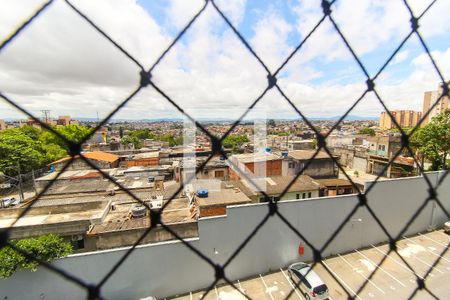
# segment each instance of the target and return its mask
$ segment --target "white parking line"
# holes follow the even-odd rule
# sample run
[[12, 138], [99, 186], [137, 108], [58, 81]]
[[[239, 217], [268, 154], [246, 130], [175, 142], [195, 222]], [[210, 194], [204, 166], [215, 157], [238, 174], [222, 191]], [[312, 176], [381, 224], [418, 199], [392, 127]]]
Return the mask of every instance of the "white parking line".
[[[439, 269], [435, 267], [434, 267], [420, 258], [416, 256], [411, 256], [416, 259], [425, 265], [431, 268], [432, 268], [438, 272], [442, 274], [445, 273], [443, 272]], [[397, 244], [397, 248], [402, 249], [402, 247]], [[400, 253], [399, 253], [400, 255], [402, 254]]]
[[399, 280], [388, 272], [386, 271], [377, 264], [376, 264], [370, 259], [365, 255], [356, 249], [355, 250], [355, 251], [367, 260], [373, 265], [374, 265], [383, 272], [393, 279], [397, 282], [404, 287], [406, 287], [406, 285], [404, 284]]
[[[371, 244], [372, 247], [385, 256], [386, 256], [398, 265], [405, 269], [407, 271], [413, 274], [414, 275], [416, 275], [414, 272], [406, 266], [405, 267], [404, 263], [400, 262], [396, 259], [394, 258], [390, 255], [388, 257], [387, 253], [386, 253], [382, 251], [377, 247]], [[420, 278], [423, 279], [423, 277], [419, 275], [417, 275]]]
[[[374, 282], [363, 274], [359, 272], [355, 272], [357, 273], [363, 277], [364, 279], [370, 283], [381, 292], [384, 294], [385, 294], [384, 290], [383, 290], [377, 286]], [[358, 268], [356, 268], [351, 264], [343, 257], [339, 254], [338, 255], [339, 257], [355, 271]]]
[[439, 241], [437, 241], [427, 236], [420, 233], [419, 234], [419, 235], [432, 241], [435, 243], [447, 248], [450, 245], [446, 244], [445, 244]]
[[270, 290], [266, 284], [262, 276], [261, 275], [260, 273], [259, 275], [266, 289], [266, 291], [264, 292], [268, 293], [271, 299], [274, 300], [273, 295], [272, 295]]
[[299, 298], [300, 299], [304, 300], [303, 299], [303, 297], [301, 295], [292, 283], [288, 277], [284, 272], [281, 267], [280, 270], [288, 282], [291, 286], [292, 288]]
[[435, 231], [439, 233], [441, 233], [439, 234], [446, 236], [444, 237], [449, 238], [449, 235], [441, 231]]
[[241, 291], [244, 295], [246, 295], [245, 291], [242, 286], [239, 280], [237, 280], [239, 287]]
[[219, 296], [216, 285], [214, 285], [216, 295], [217, 299], [218, 300], [219, 300]]
[[[424, 247], [424, 248], [435, 256], [436, 256], [446, 261], [446, 262], [450, 262], [447, 258], [441, 256], [437, 253], [432, 250], [427, 248], [428, 247]], [[404, 238], [412, 242], [417, 245], [421, 246], [420, 244], [409, 238], [405, 237]]]
[[322, 261], [322, 262], [329, 272], [333, 274], [342, 284], [343, 285], [357, 298], [361, 300], [363, 299], [351, 289], [348, 284], [346, 284], [344, 280], [337, 275], [325, 261]]

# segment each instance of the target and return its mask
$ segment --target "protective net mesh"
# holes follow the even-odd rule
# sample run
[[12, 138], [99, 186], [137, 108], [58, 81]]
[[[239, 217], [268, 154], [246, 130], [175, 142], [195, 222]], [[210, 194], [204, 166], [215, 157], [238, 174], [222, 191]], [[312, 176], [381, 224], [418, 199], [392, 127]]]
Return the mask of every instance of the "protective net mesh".
[[[429, 113], [424, 114], [418, 124], [410, 132], [405, 132], [385, 104], [376, 87], [377, 80], [389, 64], [396, 56], [408, 40], [416, 36], [440, 80], [444, 85], [439, 99], [449, 95], [448, 84], [439, 68], [419, 30], [420, 21], [437, 1], [432, 1], [420, 15], [415, 15], [407, 1], [403, 4], [410, 14], [410, 30], [377, 72], [371, 75], [352, 47], [352, 43], [341, 30], [333, 15], [333, 7], [337, 1], [317, 1], [324, 13], [312, 29], [276, 70], [273, 74], [266, 65], [214, 0], [205, 1], [203, 6], [192, 18], [149, 69], [145, 69], [141, 63], [97, 25], [95, 20], [91, 19], [72, 3], [66, 0], [67, 5], [97, 31], [99, 35], [109, 41], [111, 46], [117, 49], [140, 69], [140, 81], [136, 89], [118, 105], [109, 115], [99, 122], [91, 135], [76, 143], [68, 139], [22, 107], [15, 101], [0, 91], [0, 97], [7, 103], [23, 113], [67, 143], [72, 159], [67, 162], [59, 174], [69, 168], [75, 156], [80, 157], [91, 167], [99, 171], [105, 177], [135, 200], [150, 210], [150, 225], [135, 243], [97, 284], [86, 282], [70, 273], [44, 261], [38, 261], [41, 265], [86, 289], [88, 299], [102, 298], [102, 287], [115, 272], [120, 272], [120, 267], [147, 235], [159, 225], [173, 235], [189, 249], [210, 265], [215, 272], [215, 276], [203, 297], [207, 295], [220, 280], [224, 280], [244, 296], [249, 299], [227, 276], [227, 268], [270, 218], [278, 218], [288, 226], [313, 251], [314, 257], [313, 267], [319, 263], [347, 293], [349, 299], [358, 298], [358, 295], [381, 268], [376, 268], [354, 294], [349, 292], [323, 262], [322, 254], [361, 207], [365, 207], [386, 236], [389, 243], [389, 253], [397, 252], [397, 241], [401, 239], [415, 219], [430, 202], [435, 202], [450, 220], [450, 215], [440, 200], [437, 190], [449, 172], [445, 171], [437, 183], [433, 184], [423, 169], [422, 163], [417, 160], [408, 140], [420, 126]], [[356, 191], [359, 201], [330, 236], [322, 247], [318, 248], [302, 234], [301, 229], [291, 224], [278, 209], [278, 201], [263, 193], [269, 203], [267, 214], [248, 236], [223, 264], [216, 264], [207, 254], [203, 253], [182, 238], [161, 220], [161, 215], [177, 194], [183, 190], [184, 185], [180, 186], [170, 199], [165, 203], [160, 211], [151, 210], [149, 205], [86, 158], [81, 151], [81, 145], [106, 123], [143, 89], [153, 89], [158, 93], [178, 111], [195, 124], [198, 129], [210, 138], [213, 153], [196, 169], [196, 174], [202, 170], [214, 155], [222, 155], [227, 158], [227, 153], [223, 150], [222, 142], [241, 122], [269, 90], [275, 90], [295, 111], [315, 134], [317, 141], [317, 149], [312, 157], [284, 190], [278, 199], [282, 198], [320, 151], [325, 151], [351, 183]], [[184, 110], [163, 90], [152, 79], [152, 71], [180, 40], [203, 13], [209, 5], [214, 9], [250, 53], [259, 63], [267, 73], [267, 86], [240, 117], [236, 120], [225, 134], [219, 138], [208, 130], [197, 120], [195, 115], [191, 115]], [[352, 106], [343, 114], [326, 135], [322, 135], [304, 113], [296, 107], [277, 82], [277, 77], [294, 55], [302, 55], [302, 47], [324, 22], [330, 22], [335, 31], [365, 76], [366, 89], [354, 102]], [[373, 183], [371, 183], [363, 193], [348, 174], [327, 146], [326, 139], [331, 132], [339, 126], [352, 110], [367, 94], [373, 94], [389, 116], [401, 135], [401, 147], [393, 156]], [[428, 188], [428, 196], [396, 237], [391, 235], [370, 206], [370, 197], [371, 191], [381, 176], [393, 163], [396, 158], [406, 151], [413, 157], [422, 174]], [[6, 47], [18, 39], [26, 28], [32, 26], [35, 19], [51, 8], [52, 1], [47, 1], [0, 45], [0, 56]], [[437, 298], [427, 286], [426, 282], [430, 273], [448, 249], [448, 245], [423, 276], [418, 275], [410, 264], [401, 255], [397, 255], [414, 274], [417, 280], [417, 286], [411, 293], [410, 298], [414, 298], [419, 290], [424, 290], [433, 297]], [[39, 260], [31, 254], [27, 253], [16, 247], [9, 241], [9, 230], [0, 231], [0, 248], [9, 245], [31, 260]], [[34, 203], [40, 199], [58, 178], [58, 174], [36, 197], [17, 218], [13, 225], [31, 209]], [[250, 182], [254, 181], [236, 167], [238, 172]], [[387, 254], [377, 265], [381, 265], [388, 258]], [[195, 176], [195, 174], [183, 182], [188, 184]], [[437, 105], [437, 100], [433, 105]]]

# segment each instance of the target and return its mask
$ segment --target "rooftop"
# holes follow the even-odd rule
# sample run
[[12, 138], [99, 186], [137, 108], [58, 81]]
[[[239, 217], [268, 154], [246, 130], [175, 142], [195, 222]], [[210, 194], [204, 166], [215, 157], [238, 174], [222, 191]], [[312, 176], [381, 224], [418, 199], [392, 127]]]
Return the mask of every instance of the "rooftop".
[[[119, 156], [112, 154], [104, 152], [99, 151], [95, 151], [93, 152], [83, 152], [82, 155], [87, 158], [93, 160], [104, 161], [112, 163], [118, 160], [119, 160]], [[67, 161], [71, 159], [71, 156], [67, 156], [63, 158], [53, 162], [50, 164], [56, 164], [62, 162]], [[73, 158], [79, 158], [80, 156], [78, 155]]]
[[315, 181], [322, 185], [327, 187], [334, 186], [350, 186], [352, 185], [350, 181], [346, 179], [332, 178], [330, 179], [315, 179]]
[[252, 202], [250, 198], [249, 198], [238, 188], [228, 185], [223, 184], [219, 190], [208, 190], [208, 197], [203, 198], [197, 197], [198, 204], [201, 206], [230, 205], [244, 204]]
[[[308, 160], [312, 158], [316, 151], [317, 150], [292, 150], [294, 151], [289, 151], [288, 156], [294, 159], [299, 160]], [[324, 151], [319, 151], [315, 157], [314, 159], [328, 159], [331, 157]]]
[[159, 156], [159, 151], [155, 151], [151, 152], [148, 152], [142, 153], [131, 155], [132, 159], [134, 160], [150, 158], [158, 158]]
[[[290, 183], [295, 177], [293, 176], [276, 176], [272, 177], [258, 178], [253, 179], [254, 183], [261, 189], [265, 191], [268, 195], [281, 194], [284, 190]], [[290, 187], [288, 191], [289, 192], [309, 191], [318, 189], [322, 186], [317, 181], [306, 175], [300, 175]], [[246, 186], [246, 188], [252, 191], [255, 191], [255, 186], [251, 183], [242, 178], [241, 182]]]
[[270, 153], [264, 152], [266, 153], [255, 153], [241, 154], [237, 154], [230, 157], [238, 160], [243, 163], [249, 163], [261, 161], [279, 160], [282, 159], [280, 156]]
[[[114, 205], [115, 209], [109, 211], [102, 223], [92, 226], [89, 232], [92, 235], [109, 232], [120, 231], [139, 228], [146, 228], [150, 226], [150, 219], [147, 211], [146, 216], [139, 218], [131, 218], [131, 208], [138, 202], [134, 201], [131, 202], [115, 203]], [[163, 211], [161, 217], [163, 224], [171, 224], [191, 222], [197, 221], [192, 216], [187, 198], [174, 198]], [[151, 201], [146, 201], [144, 202], [148, 203]]]
[[[14, 224], [14, 228], [34, 226], [54, 225], [58, 226], [62, 223], [87, 222], [87, 223], [96, 222], [100, 222], [106, 211], [109, 202], [104, 200], [102, 201], [91, 201], [88, 203], [79, 203], [75, 204], [65, 203], [60, 203], [56, 204], [47, 202], [46, 205], [42, 205], [34, 206]], [[2, 209], [0, 212], [0, 228], [8, 228], [25, 209], [23, 206], [18, 208]]]

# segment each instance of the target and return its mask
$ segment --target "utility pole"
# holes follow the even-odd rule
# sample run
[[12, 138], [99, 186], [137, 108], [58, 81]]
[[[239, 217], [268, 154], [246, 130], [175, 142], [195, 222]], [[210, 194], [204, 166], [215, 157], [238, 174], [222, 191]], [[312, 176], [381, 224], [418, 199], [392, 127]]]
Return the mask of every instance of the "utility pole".
[[47, 124], [49, 124], [50, 116], [50, 110], [41, 110], [43, 122]]
[[19, 193], [20, 203], [24, 202], [24, 196], [23, 192], [22, 183], [21, 173], [20, 164], [17, 164], [17, 167], [19, 172], [18, 176], [19, 186]]
[[32, 170], [32, 178], [33, 188], [36, 195], [37, 195], [37, 190], [36, 186], [35, 177], [34, 170]]

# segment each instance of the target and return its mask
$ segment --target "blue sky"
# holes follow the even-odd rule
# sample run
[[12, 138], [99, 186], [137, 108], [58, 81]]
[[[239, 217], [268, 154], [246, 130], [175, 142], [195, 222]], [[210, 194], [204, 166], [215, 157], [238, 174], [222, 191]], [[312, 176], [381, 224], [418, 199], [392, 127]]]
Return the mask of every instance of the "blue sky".
[[[136, 68], [63, 3], [57, 2], [4, 51], [0, 54], [0, 90], [37, 115], [41, 109], [51, 109], [54, 115], [68, 114], [83, 117], [105, 116], [132, 91], [139, 79]], [[176, 46], [165, 57], [154, 71], [153, 81], [187, 112], [202, 117], [238, 117], [245, 109], [267, 86], [266, 73], [209, 4], [207, 8]], [[283, 90], [308, 117], [327, 117], [342, 114], [365, 89], [365, 77], [329, 21], [325, 21], [278, 75], [278, 81]], [[203, 6], [204, 1], [164, 0], [147, 1], [119, 0], [114, 2], [78, 0], [73, 2], [125, 49], [147, 67], [153, 63], [188, 21]], [[215, 1], [273, 73], [323, 15], [319, 0], [261, 1], [251, 0]], [[410, 30], [409, 15], [401, 0], [365, 1], [338, 0], [332, 8], [332, 16], [371, 75], [374, 75]], [[377, 89], [390, 109], [408, 109], [421, 110], [424, 92], [438, 88], [439, 80], [416, 37], [412, 36], [376, 82]], [[440, 0], [434, 5], [420, 22], [420, 30], [447, 81], [450, 73], [450, 2]], [[142, 92], [118, 114], [117, 118], [171, 118], [182, 116], [154, 90], [149, 89]], [[13, 3], [0, 8], [0, 39], [6, 37], [40, 2], [31, 0], [29, 5]], [[256, 107], [270, 117], [289, 118], [297, 116], [277, 92], [270, 91]], [[383, 110], [371, 94], [350, 114], [376, 117]], [[0, 118], [17, 117], [21, 115], [14, 109], [0, 102]], [[415, 14], [421, 13], [430, 1], [412, 0], [410, 3]]]

